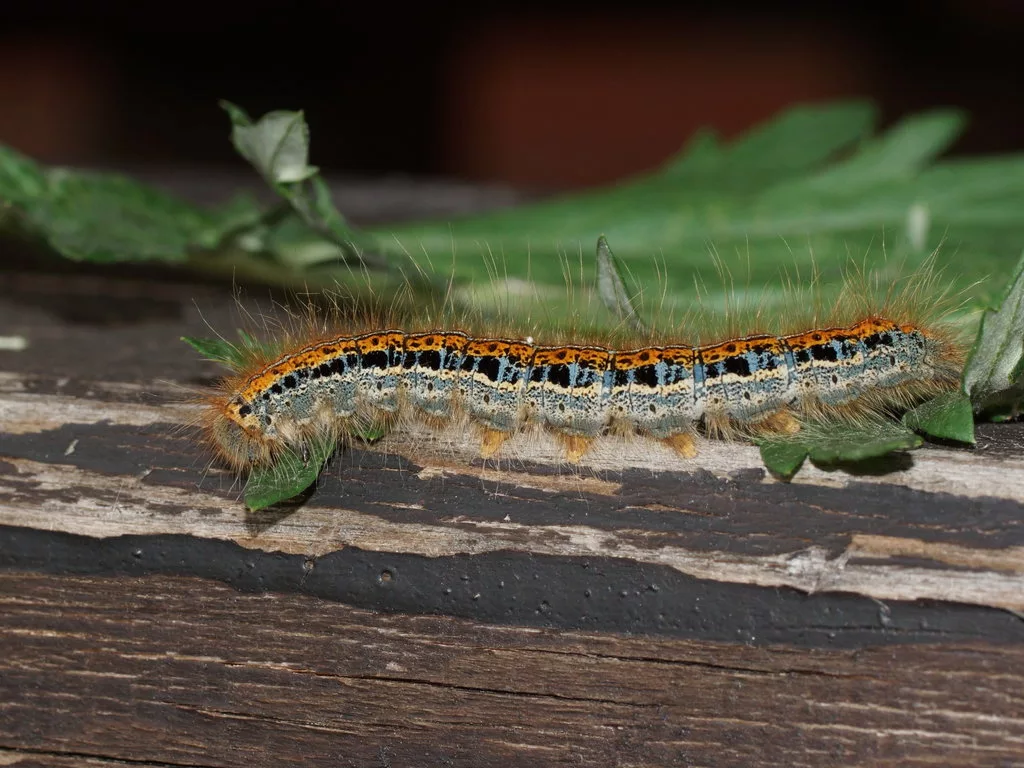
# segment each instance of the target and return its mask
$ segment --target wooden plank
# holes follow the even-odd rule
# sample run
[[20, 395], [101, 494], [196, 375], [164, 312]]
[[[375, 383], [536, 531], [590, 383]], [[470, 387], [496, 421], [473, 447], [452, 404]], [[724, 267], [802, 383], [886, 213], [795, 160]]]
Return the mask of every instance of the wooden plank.
[[[34, 392], [0, 390], [0, 412], [8, 426], [0, 441], [0, 453], [7, 457], [0, 471], [0, 524], [95, 536], [182, 534], [232, 541], [246, 548], [299, 555], [316, 562], [346, 547], [407, 558], [479, 557], [504, 552], [548, 558], [626, 561], [650, 573], [641, 588], [673, 581], [678, 574], [719, 584], [793, 588], [810, 594], [850, 593], [881, 601], [933, 600], [1024, 611], [1024, 522], [1018, 497], [1024, 486], [1002, 482], [993, 487], [1010, 498], [959, 495], [900, 486], [892, 475], [835, 483], [832, 474], [817, 469], [793, 484], [776, 483], [752, 465], [758, 461], [755, 450], [733, 444], [701, 458], [702, 469], [687, 472], [643, 469], [634, 465], [649, 454], [639, 444], [606, 454], [619, 460], [616, 466], [572, 471], [539, 461], [493, 464], [473, 458], [474, 445], [424, 433], [398, 436], [375, 447], [345, 451], [303, 505], [248, 515], [238, 500], [233, 477], [204, 463], [189, 435], [174, 426], [190, 417], [183, 406], [137, 405], [143, 389], [121, 384], [108, 401], [44, 393], [37, 380]], [[953, 473], [964, 452], [933, 448], [919, 453], [904, 474]], [[1004, 478], [1024, 469], [1024, 459], [1007, 457], [987, 465]], [[964, 476], [983, 474], [975, 465]]]
[[999, 765], [1018, 760], [1024, 748], [1024, 648], [994, 649], [973, 643], [850, 650], [817, 650], [494, 626], [443, 617], [387, 616], [297, 595], [247, 595], [197, 578], [62, 577], [1, 573], [0, 694], [7, 716], [0, 718], [0, 742], [7, 748], [176, 765], [648, 765], [770, 764]]

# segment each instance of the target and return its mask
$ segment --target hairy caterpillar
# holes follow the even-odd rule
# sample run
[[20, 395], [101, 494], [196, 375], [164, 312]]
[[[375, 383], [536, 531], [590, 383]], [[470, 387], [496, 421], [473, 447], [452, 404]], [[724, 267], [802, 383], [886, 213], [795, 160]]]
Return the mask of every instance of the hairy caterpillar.
[[340, 441], [371, 426], [417, 420], [434, 425], [463, 425], [479, 433], [481, 456], [494, 456], [509, 437], [531, 426], [550, 430], [562, 443], [566, 460], [578, 463], [603, 434], [632, 434], [663, 441], [687, 459], [696, 455], [695, 434], [729, 437], [796, 432], [807, 418], [841, 422], [896, 411], [958, 386], [965, 351], [948, 327], [937, 319], [933, 280], [928, 275], [871, 309], [848, 280], [841, 299], [823, 321], [796, 329], [731, 334], [712, 343], [684, 344], [685, 327], [609, 343], [598, 337], [565, 337], [547, 345], [510, 331], [492, 332], [476, 323], [436, 322], [420, 327], [383, 322], [297, 336], [280, 342], [275, 352], [244, 350], [244, 360], [208, 400], [203, 422], [212, 447], [227, 464], [239, 470], [272, 465], [285, 451], [302, 455], [313, 440]]

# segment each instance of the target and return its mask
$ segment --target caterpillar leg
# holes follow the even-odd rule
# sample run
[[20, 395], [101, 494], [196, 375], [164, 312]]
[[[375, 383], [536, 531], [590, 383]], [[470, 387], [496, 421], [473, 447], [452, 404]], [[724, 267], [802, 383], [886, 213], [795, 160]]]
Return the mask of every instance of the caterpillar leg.
[[569, 435], [559, 434], [558, 439], [565, 448], [565, 457], [567, 461], [574, 464], [579, 462], [593, 444], [594, 438], [587, 437], [576, 435]]
[[698, 454], [694, 437], [691, 433], [684, 432], [678, 433], [662, 439], [662, 442], [673, 450], [680, 457], [686, 459], [691, 459], [697, 456]]
[[801, 427], [800, 423], [790, 411], [784, 410], [771, 415], [754, 425], [754, 431], [761, 433], [794, 434], [800, 431]]
[[491, 429], [485, 429], [483, 435], [481, 443], [480, 454], [482, 458], [489, 458], [496, 454], [503, 444], [506, 441], [511, 437], [512, 433]]

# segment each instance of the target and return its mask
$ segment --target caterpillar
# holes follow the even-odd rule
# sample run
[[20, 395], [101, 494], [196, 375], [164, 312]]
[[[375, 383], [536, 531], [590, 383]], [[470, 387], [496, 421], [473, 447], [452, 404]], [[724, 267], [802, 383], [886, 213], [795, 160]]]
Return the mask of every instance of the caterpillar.
[[[958, 386], [965, 349], [945, 323], [913, 318], [932, 314], [936, 304], [920, 287], [933, 281], [924, 279], [874, 311], [836, 309], [830, 321], [787, 332], [734, 334], [711, 343], [687, 344], [677, 330], [614, 346], [595, 338], [559, 339], [547, 345], [513, 333], [488, 333], [451, 323], [418, 328], [384, 324], [287, 339], [276, 353], [248, 349], [246, 359], [207, 400], [203, 423], [212, 448], [236, 471], [271, 465], [286, 451], [302, 453], [314, 438], [342, 441], [369, 425], [417, 420], [432, 425], [461, 425], [478, 432], [481, 457], [494, 457], [511, 436], [532, 426], [551, 431], [563, 446], [566, 461], [579, 462], [602, 434], [630, 434], [661, 441], [685, 458], [695, 457], [698, 433], [727, 438], [797, 432], [806, 419], [846, 420], [896, 411]], [[844, 307], [863, 305], [862, 297], [842, 303]]]

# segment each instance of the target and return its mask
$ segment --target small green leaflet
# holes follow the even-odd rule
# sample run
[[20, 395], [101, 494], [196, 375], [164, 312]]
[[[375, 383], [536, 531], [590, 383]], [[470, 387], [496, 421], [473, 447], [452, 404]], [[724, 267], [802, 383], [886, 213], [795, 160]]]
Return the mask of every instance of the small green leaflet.
[[233, 125], [232, 142], [238, 152], [272, 185], [298, 183], [306, 180], [318, 174], [318, 168], [308, 165], [309, 145], [309, 131], [301, 112], [274, 111], [267, 114], [254, 124], [244, 110], [229, 102], [222, 100], [221, 105], [228, 113]]
[[801, 467], [809, 454], [810, 450], [808, 446], [795, 440], [771, 439], [766, 439], [759, 442], [760, 455], [765, 466], [772, 474], [787, 481], [792, 478]]
[[[372, 251], [373, 241], [348, 225], [341, 213], [334, 206], [329, 189], [315, 166], [309, 165], [309, 131], [302, 112], [273, 111], [254, 122], [243, 109], [227, 101], [221, 101], [221, 105], [229, 115], [232, 124], [231, 141], [238, 152], [251, 163], [264, 179], [291, 207], [310, 230], [341, 249], [340, 253], [325, 251], [324, 258], [334, 262], [345, 261], [384, 271], [392, 270], [389, 261]], [[301, 265], [308, 268], [309, 262]]]
[[265, 357], [273, 356], [280, 351], [276, 343], [262, 341], [254, 337], [243, 330], [238, 329], [239, 343], [232, 343], [223, 338], [213, 339], [202, 339], [194, 337], [181, 337], [181, 341], [190, 345], [205, 358], [225, 365], [233, 370], [239, 370], [251, 363], [254, 357], [258, 355]]
[[953, 441], [969, 444], [975, 444], [973, 411], [970, 399], [963, 391], [959, 390], [943, 394], [912, 409], [903, 415], [902, 422], [908, 428], [936, 439]]
[[245, 361], [245, 354], [242, 348], [224, 339], [206, 339], [184, 336], [179, 339], [186, 343], [205, 358], [222, 364], [234, 370], [238, 370]]
[[[333, 440], [322, 438], [312, 440], [305, 456], [289, 451], [280, 456], [272, 466], [255, 468], [250, 472], [244, 491], [245, 504], [250, 511], [256, 511], [301, 494], [314, 484], [338, 446]], [[369, 443], [378, 440], [386, 434], [386, 429], [375, 425], [353, 430], [352, 437]]]
[[[293, 451], [286, 452], [272, 466], [254, 468], [247, 480], [244, 492], [245, 505], [251, 511], [256, 511], [296, 496], [306, 491], [314, 484], [338, 446], [332, 439], [316, 439], [311, 442], [307, 455], [303, 456]], [[379, 427], [367, 427], [355, 431], [353, 437], [370, 443], [386, 435], [386, 430]]]
[[310, 442], [308, 454], [304, 456], [292, 451], [282, 454], [272, 466], [254, 468], [248, 477], [244, 492], [245, 504], [250, 511], [256, 511], [301, 494], [314, 484], [337, 446], [333, 440], [319, 439]]
[[759, 447], [762, 460], [768, 470], [781, 479], [789, 481], [799, 469], [807, 457], [816, 464], [825, 466], [858, 462], [884, 456], [894, 451], [915, 449], [923, 443], [922, 438], [895, 422], [879, 420], [860, 425], [819, 423], [807, 423], [798, 434], [792, 436], [764, 437], [754, 440]]

